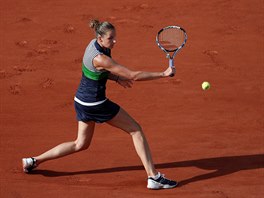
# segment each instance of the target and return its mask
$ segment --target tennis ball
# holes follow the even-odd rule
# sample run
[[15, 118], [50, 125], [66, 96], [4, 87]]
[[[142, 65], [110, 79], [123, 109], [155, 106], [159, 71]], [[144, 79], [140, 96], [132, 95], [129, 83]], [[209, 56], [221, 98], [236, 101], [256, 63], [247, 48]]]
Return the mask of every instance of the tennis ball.
[[211, 85], [210, 84], [210, 83], [205, 81], [205, 82], [202, 83], [202, 89], [205, 90], [209, 89]]

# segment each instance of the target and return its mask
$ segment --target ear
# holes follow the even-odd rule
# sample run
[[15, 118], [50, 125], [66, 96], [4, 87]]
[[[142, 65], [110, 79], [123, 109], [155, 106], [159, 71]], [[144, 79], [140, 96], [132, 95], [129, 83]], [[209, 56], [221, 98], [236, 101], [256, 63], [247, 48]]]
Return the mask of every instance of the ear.
[[102, 36], [101, 35], [97, 35], [99, 36], [97, 37], [100, 42], [102, 42]]

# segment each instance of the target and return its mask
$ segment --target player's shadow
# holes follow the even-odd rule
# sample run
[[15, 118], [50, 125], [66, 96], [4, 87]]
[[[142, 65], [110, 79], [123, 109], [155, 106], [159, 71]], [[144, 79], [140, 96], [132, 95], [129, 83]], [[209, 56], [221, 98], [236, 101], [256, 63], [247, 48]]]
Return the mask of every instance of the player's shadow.
[[[254, 155], [234, 156], [209, 158], [193, 160], [174, 162], [156, 164], [155, 167], [158, 169], [179, 168], [184, 167], [195, 167], [206, 170], [211, 170], [211, 172], [199, 175], [180, 181], [180, 186], [195, 182], [214, 178], [222, 176], [231, 174], [239, 171], [246, 170], [250, 170], [264, 168], [264, 154], [258, 154]], [[30, 174], [40, 174], [49, 177], [55, 177], [76, 175], [85, 174], [96, 174], [117, 172], [139, 170], [144, 170], [144, 166], [127, 166], [123, 167], [117, 167], [98, 169], [82, 171], [74, 172], [62, 172], [47, 170], [42, 170], [36, 169]]]

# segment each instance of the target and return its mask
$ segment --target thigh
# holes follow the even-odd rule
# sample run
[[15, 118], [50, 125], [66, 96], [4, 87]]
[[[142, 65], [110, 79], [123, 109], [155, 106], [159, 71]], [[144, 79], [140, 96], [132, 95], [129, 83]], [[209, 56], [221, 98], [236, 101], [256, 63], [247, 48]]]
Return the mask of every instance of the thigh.
[[124, 131], [129, 133], [139, 131], [141, 131], [141, 127], [140, 126], [125, 110], [120, 107], [120, 109], [118, 113], [114, 118], [107, 122], [108, 124], [123, 130]]
[[83, 143], [90, 143], [94, 133], [95, 123], [93, 121], [87, 122], [79, 121], [78, 124], [78, 135], [77, 140]]

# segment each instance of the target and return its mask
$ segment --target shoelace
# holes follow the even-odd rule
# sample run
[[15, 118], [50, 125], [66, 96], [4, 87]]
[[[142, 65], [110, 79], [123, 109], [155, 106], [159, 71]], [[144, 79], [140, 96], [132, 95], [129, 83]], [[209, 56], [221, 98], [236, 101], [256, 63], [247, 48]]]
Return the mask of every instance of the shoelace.
[[165, 174], [161, 174], [160, 178], [161, 176], [161, 178], [160, 182], [167, 181], [171, 181], [169, 180], [165, 177]]

